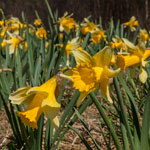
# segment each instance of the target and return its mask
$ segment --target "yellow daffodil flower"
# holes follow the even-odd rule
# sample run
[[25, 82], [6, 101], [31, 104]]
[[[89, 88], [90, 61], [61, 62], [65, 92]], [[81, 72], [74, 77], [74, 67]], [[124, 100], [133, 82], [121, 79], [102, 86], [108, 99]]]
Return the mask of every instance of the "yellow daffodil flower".
[[144, 29], [140, 29], [139, 35], [138, 36], [138, 40], [139, 42], [143, 41], [146, 42], [149, 38], [149, 36], [146, 30]]
[[67, 42], [65, 49], [65, 50], [67, 57], [67, 66], [69, 66], [69, 55], [73, 53], [71, 52], [75, 49], [82, 50], [81, 46], [80, 48], [80, 43], [78, 41], [79, 38], [78, 37], [73, 39], [72, 40]]
[[21, 22], [13, 24], [10, 25], [10, 29], [13, 34], [18, 34], [19, 36], [19, 27], [21, 29], [25, 28], [24, 29], [26, 28], [26, 24], [22, 24]]
[[19, 28], [22, 28], [20, 29], [25, 28], [26, 28], [26, 24], [22, 24], [18, 18], [12, 17], [8, 20], [6, 20], [6, 25], [9, 29], [9, 32], [11, 32], [15, 34], [19, 34]]
[[21, 38], [21, 37], [14, 34], [12, 34], [8, 32], [9, 35], [11, 39], [7, 40], [4, 41], [9, 45], [9, 54], [13, 54], [15, 51], [16, 49], [16, 53], [17, 55], [17, 51], [19, 47], [19, 44], [23, 41], [25, 40]]
[[94, 55], [93, 57], [89, 55], [86, 51], [82, 50], [82, 51], [77, 50], [73, 50], [72, 52], [75, 58], [77, 64], [76, 67], [70, 70], [65, 72], [62, 76], [63, 77], [71, 80], [74, 84], [73, 83], [74, 88], [80, 91], [80, 96], [77, 102], [77, 106], [79, 106], [84, 99], [88, 94], [96, 89], [96, 88], [100, 88], [101, 91], [104, 96], [111, 102], [112, 102], [112, 100], [109, 94], [109, 79], [117, 75], [120, 71], [120, 69], [115, 70], [115, 71], [108, 68], [110, 67], [108, 67], [112, 58], [112, 50], [109, 48], [111, 47], [105, 47], [104, 49]]
[[47, 34], [46, 30], [42, 27], [40, 28], [38, 28], [36, 32], [36, 34], [38, 38], [38, 39], [42, 39], [43, 38], [47, 39]]
[[68, 15], [68, 12], [66, 12], [63, 17], [59, 18], [58, 23], [60, 26], [59, 25], [59, 30], [62, 32], [63, 31], [67, 33], [69, 33], [71, 29], [73, 29], [75, 25], [75, 21], [71, 16], [74, 14]]
[[124, 42], [120, 39], [121, 38], [117, 36], [114, 38], [112, 38], [112, 42], [110, 44], [111, 49], [112, 48], [123, 49], [124, 51], [125, 47], [125, 46]]
[[92, 32], [90, 33], [92, 33], [91, 40], [95, 43], [100, 43], [103, 38], [105, 42], [106, 40], [106, 36], [103, 30], [98, 29]]
[[110, 47], [113, 49], [118, 49], [121, 51], [118, 53], [122, 53], [120, 54], [125, 53], [123, 54], [127, 53], [127, 49], [125, 43], [119, 38], [121, 37], [115, 36], [116, 37], [111, 39], [113, 40], [110, 42]]
[[18, 31], [19, 34], [19, 24], [11, 24], [10, 28], [12, 32], [17, 31]]
[[78, 38], [73, 38], [72, 40], [67, 42], [65, 49], [66, 54], [69, 55], [67, 54], [72, 54], [72, 50], [77, 49], [78, 49], [78, 48], [80, 44], [78, 41], [79, 38], [77, 37]]
[[121, 54], [117, 55], [116, 62], [117, 66], [123, 71], [128, 67], [133, 66], [133, 68], [131, 72], [132, 77], [134, 74], [135, 69], [139, 66], [140, 66], [140, 71], [139, 78], [142, 83], [145, 83], [147, 79], [147, 73], [143, 68], [143, 66], [144, 68], [147, 62], [145, 61], [150, 55], [150, 49], [146, 49], [142, 44], [141, 42], [140, 44], [135, 46], [135, 45], [126, 39], [123, 39], [126, 45], [127, 45], [128, 51], [131, 53], [127, 55], [123, 55]]
[[139, 26], [139, 24], [135, 17], [133, 16], [132, 16], [129, 21], [124, 23], [123, 25], [126, 27], [127, 26], [129, 26], [131, 31], [135, 31], [137, 29], [135, 27]]
[[15, 24], [16, 23], [20, 23], [19, 18], [15, 17], [12, 17], [4, 22], [6, 22], [6, 25]]
[[85, 35], [89, 32], [91, 32], [97, 29], [98, 25], [95, 24], [91, 22], [86, 18], [84, 19], [85, 21], [85, 23], [82, 23], [81, 26], [81, 32], [84, 36]]
[[39, 87], [24, 87], [20, 88], [16, 91], [10, 94], [9, 99], [10, 99], [12, 104], [19, 104], [17, 105], [26, 104], [28, 107], [22, 112], [18, 112], [18, 116], [20, 117], [22, 122], [34, 129], [37, 128], [38, 128], [37, 123], [37, 122], [39, 118], [42, 113], [43, 112], [51, 122], [54, 128], [55, 126], [56, 130], [59, 126], [59, 121], [57, 117], [60, 107], [60, 104], [56, 101], [55, 94], [56, 85], [57, 85], [56, 77], [53, 77]]
[[35, 19], [34, 22], [35, 27], [36, 26], [40, 26], [42, 23], [40, 19]]

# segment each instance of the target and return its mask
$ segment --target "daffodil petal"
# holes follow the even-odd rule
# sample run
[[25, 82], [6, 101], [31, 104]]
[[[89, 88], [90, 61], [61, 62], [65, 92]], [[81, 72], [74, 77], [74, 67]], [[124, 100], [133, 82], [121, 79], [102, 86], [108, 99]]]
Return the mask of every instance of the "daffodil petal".
[[143, 56], [143, 60], [148, 59], [146, 58], [150, 57], [150, 49], [146, 49], [144, 55]]
[[15, 46], [14, 45], [10, 45], [9, 48], [9, 54], [13, 54], [15, 50]]
[[48, 95], [48, 93], [44, 91], [42, 91], [41, 92], [40, 87], [32, 87], [34, 88], [30, 88], [27, 92], [28, 95], [33, 94], [41, 93], [41, 94], [45, 95], [46, 98]]
[[58, 123], [53, 122], [53, 119], [57, 116], [60, 109], [60, 104], [58, 103], [56, 107], [52, 107], [47, 105], [43, 106], [42, 105], [42, 109], [47, 118], [51, 120], [49, 121], [51, 121], [56, 125], [54, 127], [58, 125]]
[[20, 117], [22, 122], [31, 127], [34, 129], [35, 128], [37, 128], [37, 122], [39, 118], [42, 113], [42, 109], [41, 104], [42, 104], [43, 96], [40, 94], [36, 94], [34, 98], [28, 106], [26, 110], [22, 112], [18, 112], [18, 116]]
[[147, 79], [148, 76], [146, 71], [141, 67], [140, 71], [139, 78], [142, 83], [145, 83]]
[[122, 39], [127, 46], [128, 47], [131, 49], [135, 50], [136, 49], [138, 48], [131, 42], [127, 39], [126, 38], [122, 38]]
[[148, 61], [144, 61], [142, 58], [141, 62], [143, 67], [146, 67], [146, 65]]
[[118, 75], [119, 71], [120, 73], [120, 68], [119, 68], [116, 70], [112, 70], [108, 68], [107, 69], [107, 74], [108, 78], [112, 78]]
[[49, 80], [49, 84], [52, 86], [50, 86], [47, 84], [44, 85], [44, 84], [40, 87], [43, 89], [46, 85], [49, 86], [49, 94], [47, 98], [46, 96], [45, 100], [44, 98], [41, 105], [42, 109], [42, 110], [45, 114], [47, 117], [48, 118], [52, 121], [57, 115], [60, 109], [60, 105], [56, 100], [55, 96], [56, 82], [56, 78], [52, 78]]
[[72, 43], [76, 44], [79, 38], [80, 37], [75, 37], [77, 38], [72, 39]]
[[82, 50], [83, 51], [79, 50], [72, 50], [72, 53], [74, 56], [77, 64], [86, 63], [91, 64], [95, 63], [93, 61], [93, 59], [86, 51]]
[[77, 107], [81, 106], [80, 105], [89, 93], [90, 92], [81, 92], [79, 97], [77, 101]]
[[104, 80], [100, 83], [100, 88], [101, 92], [106, 99], [111, 103], [113, 102], [110, 96], [109, 91], [109, 80], [106, 79]]
[[89, 94], [90, 93], [96, 89], [97, 88], [94, 88], [89, 91], [87, 92], [80, 92], [80, 95], [77, 101], [77, 104], [76, 104], [78, 108], [84, 100]]
[[96, 66], [103, 67], [107, 65], [107, 67], [110, 63], [112, 59], [112, 53], [113, 55], [111, 48], [107, 46], [105, 47], [93, 56]]
[[35, 93], [39, 93], [37, 92], [44, 93], [42, 94], [46, 96], [49, 92], [50, 91], [53, 93], [56, 87], [56, 83], [57, 85], [56, 81], [56, 77], [54, 76], [51, 78], [43, 84], [41, 86], [37, 87], [30, 88], [27, 93], [28, 94]]
[[60, 25], [59, 30], [62, 32], [64, 30], [63, 26]]
[[59, 120], [57, 116], [51, 120], [52, 126], [57, 130], [59, 126]]
[[20, 88], [14, 92], [10, 94], [9, 98], [11, 101], [11, 103], [20, 105], [21, 104], [29, 104], [33, 98], [34, 96], [34, 94], [28, 95], [27, 96], [27, 91], [32, 87], [23, 87], [21, 88]]

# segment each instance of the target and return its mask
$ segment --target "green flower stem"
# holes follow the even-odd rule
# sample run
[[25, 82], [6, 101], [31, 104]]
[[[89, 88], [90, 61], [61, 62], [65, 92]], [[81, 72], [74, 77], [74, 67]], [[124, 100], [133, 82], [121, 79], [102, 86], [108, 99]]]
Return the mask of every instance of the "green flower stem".
[[92, 99], [92, 100], [96, 106], [98, 110], [105, 122], [108, 128], [109, 129], [115, 143], [117, 150], [121, 150], [122, 148], [119, 141], [115, 131], [113, 127], [111, 122], [110, 121], [108, 117], [103, 110], [103, 109], [99, 101], [94, 94], [95, 93], [90, 93], [90, 95]]
[[119, 105], [120, 103], [121, 110], [124, 120], [125, 126], [127, 130], [127, 135], [128, 133], [129, 140], [131, 144], [132, 150], [135, 150], [135, 145], [133, 141], [133, 139], [130, 128], [128, 121], [127, 114], [126, 114], [124, 105], [123, 100], [121, 93], [119, 84], [117, 78], [118, 77], [114, 77], [114, 84], [116, 92], [118, 99]]

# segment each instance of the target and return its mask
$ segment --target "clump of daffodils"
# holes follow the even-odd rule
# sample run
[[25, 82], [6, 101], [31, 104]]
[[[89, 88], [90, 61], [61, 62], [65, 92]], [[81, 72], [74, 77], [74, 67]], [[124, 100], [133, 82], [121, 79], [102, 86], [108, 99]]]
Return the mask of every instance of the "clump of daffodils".
[[[139, 80], [143, 83], [145, 83], [148, 77], [145, 67], [148, 62], [147, 60], [150, 56], [150, 50], [147, 46], [149, 43], [149, 32], [143, 28], [139, 30], [135, 43], [130, 40], [119, 35], [111, 36], [99, 25], [85, 18], [83, 23], [79, 23], [77, 24], [73, 17], [66, 12], [54, 25], [58, 25], [59, 30], [56, 35], [53, 41], [48, 34], [52, 32], [43, 27], [41, 19], [35, 19], [33, 25], [27, 25], [23, 23], [17, 18], [12, 17], [7, 20], [0, 20], [0, 27], [1, 30], [0, 35], [1, 40], [0, 47], [3, 53], [8, 45], [9, 49], [9, 54], [17, 53], [20, 49], [28, 50], [27, 33], [32, 37], [36, 39], [33, 43], [38, 46], [38, 42], [44, 43], [46, 51], [50, 50], [59, 52], [59, 49], [64, 55], [63, 64], [67, 66], [63, 67], [66, 69], [60, 76], [72, 81], [74, 88], [80, 92], [80, 95], [77, 101], [77, 106], [80, 106], [88, 94], [98, 88], [99, 88], [103, 96], [111, 103], [113, 102], [109, 90], [110, 80], [121, 72], [125, 72], [127, 68], [130, 69], [131, 76], [134, 77], [135, 70], [139, 68]], [[34, 129], [38, 128], [37, 123], [40, 116], [43, 113], [49, 118], [54, 128], [59, 128], [59, 121], [57, 116], [61, 106], [56, 99], [56, 88], [58, 84], [55, 76], [54, 76], [41, 85], [34, 87], [22, 87], [10, 94], [9, 98], [12, 104], [21, 105], [25, 105], [28, 107], [22, 111], [18, 111], [18, 115], [22, 122]], [[133, 15], [129, 21], [124, 23], [124, 27], [128, 27], [133, 33], [139, 25], [138, 21]], [[71, 64], [71, 60], [75, 61], [75, 64]], [[56, 42], [53, 47], [50, 43]]]
[[[0, 33], [1, 41], [0, 45], [2, 50], [5, 51], [7, 45], [9, 48], [9, 54], [13, 54], [16, 50], [16, 55], [19, 49], [24, 49], [24, 51], [27, 51], [28, 49], [28, 44], [26, 40], [26, 38], [27, 32], [33, 36], [36, 35], [37, 38], [41, 40], [42, 39], [44, 38], [46, 41], [47, 37], [47, 33], [46, 29], [42, 26], [42, 21], [39, 19], [35, 19], [34, 21], [34, 25], [28, 24], [28, 30], [27, 28], [27, 24], [22, 23], [18, 18], [14, 17], [10, 17], [9, 19], [5, 20], [0, 20]], [[45, 43], [47, 46], [47, 41]]]

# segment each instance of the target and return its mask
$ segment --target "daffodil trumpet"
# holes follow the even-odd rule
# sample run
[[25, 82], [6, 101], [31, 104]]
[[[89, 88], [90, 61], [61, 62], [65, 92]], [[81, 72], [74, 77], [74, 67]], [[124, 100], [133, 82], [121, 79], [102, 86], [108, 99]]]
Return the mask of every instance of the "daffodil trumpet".
[[147, 73], [144, 69], [143, 67], [145, 67], [147, 63], [147, 61], [145, 61], [150, 55], [150, 49], [146, 49], [142, 44], [143, 43], [138, 43], [140, 44], [136, 46], [132, 43], [126, 39], [123, 39], [125, 43], [127, 46], [128, 50], [130, 54], [126, 55], [122, 55], [122, 54], [117, 55], [116, 62], [117, 67], [120, 68], [121, 68], [122, 71], [125, 71], [125, 69], [132, 66], [134, 68], [131, 70], [131, 74], [132, 78], [134, 76], [134, 72], [137, 67], [140, 66], [140, 69], [139, 78], [142, 83], [145, 83], [147, 79]]

